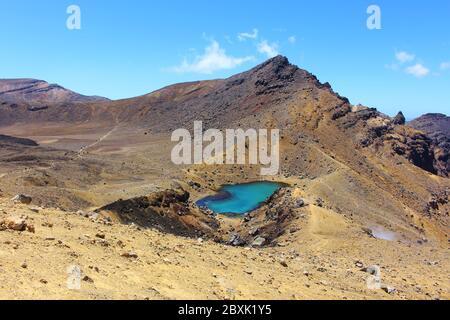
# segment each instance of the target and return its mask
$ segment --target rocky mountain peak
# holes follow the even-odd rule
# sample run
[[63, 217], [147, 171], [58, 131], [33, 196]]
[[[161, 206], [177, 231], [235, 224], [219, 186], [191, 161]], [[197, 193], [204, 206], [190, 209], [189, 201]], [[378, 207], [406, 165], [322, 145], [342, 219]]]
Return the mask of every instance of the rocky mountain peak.
[[292, 78], [295, 73], [300, 69], [289, 62], [288, 58], [283, 56], [279, 55], [270, 59], [255, 67], [254, 69], [250, 70], [251, 74], [254, 74], [264, 79], [266, 78], [269, 79], [278, 78], [279, 80], [288, 79]]
[[274, 57], [270, 59], [269, 59], [263, 63], [262, 62], [262, 66], [272, 65], [273, 66], [287, 66], [291, 65], [288, 58], [284, 56], [280, 55], [278, 55]]
[[399, 125], [404, 125], [406, 123], [406, 119], [402, 111], [401, 111], [394, 117], [393, 122], [394, 124]]

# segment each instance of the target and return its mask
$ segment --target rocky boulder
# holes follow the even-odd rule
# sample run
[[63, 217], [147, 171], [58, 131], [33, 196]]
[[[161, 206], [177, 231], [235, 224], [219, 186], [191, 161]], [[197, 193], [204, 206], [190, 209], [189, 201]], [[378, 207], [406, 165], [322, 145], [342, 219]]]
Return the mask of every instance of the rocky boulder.
[[12, 198], [11, 200], [16, 203], [26, 204], [27, 205], [31, 204], [32, 200], [32, 197], [27, 195], [21, 194], [19, 194]]
[[16, 231], [20, 232], [27, 231], [34, 233], [34, 228], [33, 226], [28, 224], [25, 218], [17, 216], [10, 216], [0, 221], [0, 231], [9, 230]]
[[393, 124], [398, 125], [405, 125], [406, 123], [406, 119], [402, 112], [400, 111], [397, 115], [393, 120]]

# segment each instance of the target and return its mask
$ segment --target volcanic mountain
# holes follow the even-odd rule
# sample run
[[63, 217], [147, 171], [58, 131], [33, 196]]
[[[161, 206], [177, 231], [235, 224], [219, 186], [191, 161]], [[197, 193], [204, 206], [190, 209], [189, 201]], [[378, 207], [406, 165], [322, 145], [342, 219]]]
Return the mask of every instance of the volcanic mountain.
[[[174, 85], [140, 97], [110, 102], [81, 96], [56, 86], [51, 86], [42, 82], [29, 80], [5, 81], [2, 87], [3, 96], [25, 101], [28, 106], [2, 104], [0, 124], [6, 125], [18, 122], [36, 123], [43, 122], [60, 122], [71, 123], [92, 122], [147, 127], [154, 132], [170, 132], [174, 129], [192, 124], [194, 120], [202, 120], [207, 127], [215, 128], [249, 126], [258, 128], [265, 125], [271, 127], [278, 125], [294, 140], [299, 138], [291, 135], [303, 131], [298, 127], [301, 121], [307, 128], [314, 129], [324, 123], [332, 123], [341, 130], [352, 132], [354, 127], [358, 127], [359, 144], [365, 147], [376, 144], [386, 136], [392, 138], [392, 134], [404, 127], [373, 109], [350, 105], [347, 99], [336, 94], [328, 83], [321, 84], [315, 76], [290, 64], [285, 57], [278, 56], [258, 66], [251, 70], [224, 80], [204, 81]], [[434, 152], [430, 140], [425, 136], [404, 129], [403, 134], [410, 135], [405, 139], [390, 139], [394, 151], [406, 157], [415, 164], [428, 171], [446, 175], [445, 165], [438, 159], [434, 159]], [[41, 107], [28, 105], [35, 100], [44, 101], [55, 102]], [[417, 149], [410, 145], [418, 145]]]
[[50, 84], [42, 80], [28, 79], [0, 79], [0, 107], [2, 115], [0, 119], [0, 123], [10, 122], [23, 119], [29, 117], [33, 119], [34, 115], [26, 115], [46, 110], [53, 107], [61, 112], [59, 107], [62, 105], [67, 106], [72, 104], [94, 102], [108, 101], [108, 99], [95, 96], [85, 96], [64, 88], [56, 84]]
[[[81, 100], [69, 92], [40, 83], [29, 82], [45, 88], [44, 92], [56, 90], [63, 93], [57, 104], [50, 104], [44, 109], [31, 110], [27, 107], [1, 106], [0, 121], [4, 133], [32, 138], [39, 142], [49, 143], [53, 147], [94, 154], [111, 153], [120, 158], [123, 151], [129, 156], [134, 152], [140, 157], [158, 138], [158, 158], [151, 156], [153, 166], [172, 172], [172, 177], [179, 177], [178, 168], [172, 168], [170, 160], [170, 133], [177, 128], [191, 129], [194, 121], [203, 121], [204, 127], [221, 129], [232, 128], [281, 128], [281, 175], [288, 178], [311, 179], [318, 197], [325, 198], [339, 211], [354, 211], [354, 205], [344, 200], [346, 196], [359, 197], [356, 203], [370, 203], [359, 210], [358, 214], [380, 212], [383, 216], [404, 206], [427, 215], [439, 209], [430, 208], [429, 202], [446, 197], [448, 180], [436, 180], [433, 175], [448, 176], [447, 160], [439, 155], [439, 150], [427, 134], [404, 125], [372, 108], [351, 105], [348, 99], [334, 92], [328, 83], [321, 83], [314, 75], [289, 63], [287, 58], [278, 56], [248, 71], [223, 80], [203, 81], [173, 85], [140, 97], [116, 101]], [[202, 184], [211, 185], [246, 179], [255, 174], [251, 168], [240, 168], [241, 176], [234, 173], [234, 180], [228, 177], [236, 167], [215, 167], [196, 168], [205, 174], [195, 174]], [[24, 89], [25, 85], [3, 85], [3, 92], [23, 92], [20, 96], [27, 105], [40, 90]], [[380, 205], [376, 199], [382, 195], [385, 205]]]
[[56, 84], [50, 84], [42, 80], [30, 79], [0, 79], [0, 99], [15, 102], [24, 102], [24, 103], [40, 105], [47, 104], [54, 104], [74, 102], [82, 102], [103, 101], [108, 99], [96, 96], [85, 96], [66, 89]]
[[[289, 63], [287, 58], [278, 55], [246, 72], [224, 79], [176, 84], [139, 97], [116, 101], [71, 98], [65, 93], [54, 103], [31, 94], [0, 94], [0, 133], [9, 136], [0, 149], [1, 192], [9, 198], [19, 193], [32, 194], [34, 203], [45, 208], [59, 208], [68, 212], [95, 211], [87, 217], [104, 215], [113, 221], [172, 234], [199, 237], [199, 246], [205, 238], [237, 246], [251, 245], [256, 242], [273, 247], [273, 254], [289, 257], [292, 266], [302, 265], [304, 258], [291, 252], [309, 252], [305, 257], [319, 257], [328, 264], [316, 274], [324, 273], [350, 292], [357, 290], [343, 279], [351, 278], [364, 286], [366, 281], [347, 271], [354, 267], [356, 257], [389, 266], [389, 270], [406, 278], [413, 277], [438, 295], [443, 292], [432, 284], [443, 283], [441, 268], [445, 270], [448, 259], [442, 258], [441, 265], [432, 264], [424, 266], [424, 249], [428, 255], [444, 257], [449, 240], [450, 184], [446, 159], [440, 155], [441, 146], [429, 132], [405, 124], [401, 117], [391, 118], [370, 107], [351, 104], [348, 99], [334, 92], [330, 84], [321, 82], [312, 74]], [[192, 129], [194, 121], [203, 121], [203, 129], [280, 129], [280, 173], [272, 177], [261, 177], [259, 165], [174, 165], [171, 160], [172, 131], [179, 128]], [[224, 184], [243, 183], [261, 180], [273, 180], [288, 185], [259, 208], [242, 219], [215, 216], [195, 206], [196, 200], [215, 193]], [[393, 276], [390, 280], [402, 287], [407, 297], [416, 296], [411, 288]], [[292, 275], [282, 272], [286, 284], [300, 278], [297, 269]], [[31, 139], [40, 145], [24, 145], [10, 136]], [[69, 214], [63, 224], [69, 234], [72, 221]], [[213, 247], [212, 252], [224, 252], [228, 249]], [[142, 244], [147, 249], [148, 241], [143, 237]], [[33, 99], [41, 101], [35, 109]], [[15, 91], [12, 86], [1, 91]], [[74, 237], [79, 244], [79, 231]], [[92, 250], [84, 253], [91, 256]]]

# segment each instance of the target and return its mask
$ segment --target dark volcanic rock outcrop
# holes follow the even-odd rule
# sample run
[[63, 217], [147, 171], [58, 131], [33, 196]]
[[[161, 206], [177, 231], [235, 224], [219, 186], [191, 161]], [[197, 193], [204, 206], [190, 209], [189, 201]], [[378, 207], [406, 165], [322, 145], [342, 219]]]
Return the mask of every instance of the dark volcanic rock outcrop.
[[393, 123], [396, 125], [402, 125], [406, 124], [406, 119], [403, 113], [401, 112], [400, 111], [394, 119], [393, 118]]
[[229, 238], [224, 240], [229, 244], [235, 246], [239, 246], [250, 245], [255, 247], [270, 246], [276, 245], [278, 238], [288, 232], [292, 222], [299, 217], [299, 211], [304, 205], [303, 200], [296, 199], [292, 198], [292, 188], [285, 187], [281, 189], [276, 193], [256, 210], [245, 215], [240, 224], [234, 229]]
[[34, 140], [23, 138], [14, 137], [0, 134], [0, 144], [16, 144], [26, 146], [38, 146], [37, 142], [34, 141]]
[[427, 134], [432, 140], [435, 150], [434, 154], [436, 162], [441, 163], [439, 170], [442, 174], [445, 173], [450, 174], [450, 117], [443, 114], [426, 114], [408, 123], [408, 125]]
[[447, 159], [441, 155], [442, 151], [427, 132], [421, 132], [405, 125], [406, 120], [402, 112], [399, 112], [396, 117], [391, 118], [379, 112], [375, 109], [360, 105], [352, 107], [352, 112], [344, 112], [342, 116], [334, 117], [338, 126], [349, 133], [357, 129], [356, 135], [359, 139], [358, 144], [364, 148], [370, 148], [376, 152], [380, 156], [392, 153], [407, 159], [416, 166], [434, 174], [436, 174], [446, 177], [447, 175], [446, 165]]
[[427, 136], [423, 134], [414, 132], [410, 134], [405, 134], [403, 139], [395, 141], [392, 146], [394, 151], [399, 155], [404, 156], [417, 166], [429, 172], [436, 174], [439, 172], [439, 164], [435, 163], [434, 157], [435, 153], [431, 139]]
[[190, 196], [188, 192], [181, 190], [167, 190], [160, 192], [154, 193], [144, 197], [140, 197], [127, 200], [120, 200], [97, 210], [97, 212], [106, 213], [110, 213], [122, 223], [129, 224], [134, 224], [146, 228], [153, 228], [162, 232], [189, 237], [196, 237], [212, 235], [214, 231], [218, 228], [218, 222], [212, 217], [207, 215], [194, 206], [189, 200]]

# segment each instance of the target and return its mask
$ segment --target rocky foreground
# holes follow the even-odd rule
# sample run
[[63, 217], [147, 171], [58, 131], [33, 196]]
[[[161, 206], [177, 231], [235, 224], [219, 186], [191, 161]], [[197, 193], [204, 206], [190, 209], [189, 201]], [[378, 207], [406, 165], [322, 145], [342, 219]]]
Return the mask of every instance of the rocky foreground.
[[[450, 298], [448, 282], [449, 258], [445, 251], [424, 240], [413, 243], [379, 240], [371, 236], [342, 217], [316, 205], [310, 205], [304, 214], [298, 217], [295, 228], [280, 238], [276, 247], [263, 248], [235, 247], [199, 238], [185, 238], [163, 233], [154, 229], [142, 229], [134, 224], [124, 225], [95, 213], [81, 212], [66, 212], [56, 209], [44, 209], [28, 204], [28, 199], [0, 199], [0, 299], [446, 299]], [[372, 290], [367, 288], [373, 279], [370, 273], [379, 266], [381, 273], [381, 288]], [[74, 267], [81, 269], [79, 290], [68, 288]]]

